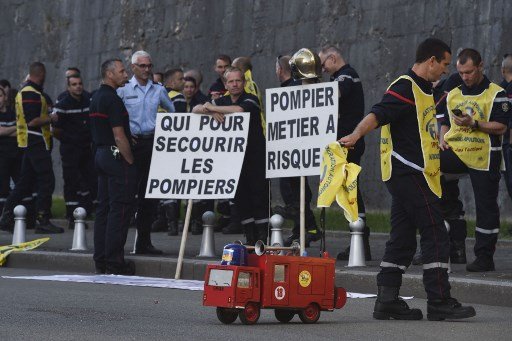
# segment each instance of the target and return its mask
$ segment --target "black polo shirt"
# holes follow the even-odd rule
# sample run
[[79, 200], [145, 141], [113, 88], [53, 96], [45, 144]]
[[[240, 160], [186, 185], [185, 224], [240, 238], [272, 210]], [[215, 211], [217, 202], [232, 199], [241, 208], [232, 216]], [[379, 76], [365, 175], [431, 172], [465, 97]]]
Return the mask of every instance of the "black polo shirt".
[[[18, 149], [17, 140], [16, 136], [0, 136], [0, 152], [3, 156], [8, 157], [15, 157], [18, 153]], [[8, 106], [5, 112], [0, 112], [0, 127], [16, 127], [16, 115], [14, 111]]]
[[[507, 97], [505, 90], [498, 92], [493, 103], [489, 120], [507, 125], [509, 126], [510, 117], [512, 113], [512, 108], [510, 103], [506, 104], [502, 100]], [[463, 95], [468, 96], [477, 96], [483, 93], [487, 89], [488, 89], [491, 82], [485, 75], [483, 80], [478, 84], [470, 88], [463, 83], [458, 86], [461, 90]], [[442, 108], [444, 108], [444, 118], [442, 125], [450, 126], [449, 114], [447, 111], [447, 105], [446, 98], [438, 105]], [[501, 135], [495, 135], [489, 134], [492, 147], [496, 147], [501, 146]]]
[[[504, 88], [510, 103], [512, 106], [512, 82], [506, 82], [506, 80], [503, 80], [500, 84], [501, 87]], [[512, 129], [512, 115], [510, 115], [508, 126], [508, 128], [506, 132], [503, 136], [503, 146], [508, 146], [510, 143], [510, 129]]]
[[223, 94], [227, 92], [227, 89], [225, 89], [224, 83], [223, 83], [221, 78], [220, 77], [210, 86], [208, 96], [210, 100], [212, 96], [212, 92], [219, 92]]
[[258, 97], [247, 93], [244, 91], [236, 102], [232, 102], [231, 95], [225, 95], [211, 102], [219, 106], [227, 106], [236, 105], [242, 107], [243, 110], [250, 113], [250, 119], [248, 136], [247, 147], [247, 151], [260, 150], [265, 150], [265, 139], [263, 133], [260, 113], [261, 109], [260, 109]]
[[57, 102], [54, 107], [53, 112], [57, 114], [59, 120], [54, 125], [55, 128], [62, 129], [60, 143], [71, 144], [78, 146], [89, 146], [91, 142], [91, 137], [89, 121], [89, 109], [91, 102], [89, 93], [84, 92], [79, 100], [76, 99], [68, 93]]
[[112, 128], [122, 126], [129, 142], [131, 141], [130, 136], [129, 118], [127, 110], [122, 100], [117, 94], [116, 90], [110, 86], [102, 84], [99, 89], [95, 92], [91, 101], [89, 114], [92, 140], [97, 147], [106, 146], [116, 146]]
[[[338, 117], [338, 127], [337, 134], [338, 138], [345, 136], [353, 132], [353, 131], [358, 124], [364, 117], [364, 95], [361, 81], [355, 69], [350, 66], [350, 64], [346, 64], [330, 77], [330, 80], [338, 82], [340, 98], [339, 96]], [[359, 144], [364, 143], [364, 139], [360, 139]]]
[[[404, 79], [400, 79], [391, 86], [385, 93], [380, 103], [374, 105], [371, 110], [376, 116], [380, 126], [390, 124], [391, 135], [393, 146], [393, 150], [407, 160], [414, 163], [420, 167], [424, 167], [423, 158], [419, 133], [415, 100], [413, 93], [411, 81]], [[412, 168], [392, 157], [392, 166], [393, 174], [400, 175], [415, 173], [419, 173], [419, 171]], [[411, 69], [405, 74], [410, 76], [423, 91], [428, 94], [432, 94], [432, 83], [418, 76]]]

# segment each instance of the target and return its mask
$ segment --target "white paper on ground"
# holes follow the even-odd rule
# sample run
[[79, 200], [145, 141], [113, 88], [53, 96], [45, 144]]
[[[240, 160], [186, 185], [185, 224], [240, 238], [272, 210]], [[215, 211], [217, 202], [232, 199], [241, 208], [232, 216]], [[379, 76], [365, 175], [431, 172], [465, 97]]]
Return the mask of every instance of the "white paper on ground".
[[[46, 281], [74, 282], [83, 283], [109, 284], [130, 286], [151, 287], [177, 289], [200, 291], [204, 289], [204, 281], [192, 280], [180, 280], [159, 278], [135, 276], [105, 275], [54, 275], [50, 276], [2, 276], [2, 278], [13, 279], [39, 280]], [[375, 298], [376, 294], [367, 294], [347, 292], [347, 298]], [[401, 298], [408, 300], [413, 298], [413, 296]]]

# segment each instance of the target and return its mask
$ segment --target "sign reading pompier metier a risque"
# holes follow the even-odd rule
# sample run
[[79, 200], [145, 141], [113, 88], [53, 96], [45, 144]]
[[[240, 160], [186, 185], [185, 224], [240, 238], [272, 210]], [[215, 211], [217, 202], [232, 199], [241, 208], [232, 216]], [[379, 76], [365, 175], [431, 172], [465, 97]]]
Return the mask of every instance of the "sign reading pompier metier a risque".
[[338, 87], [337, 82], [296, 86], [266, 90], [266, 117], [267, 121], [266, 148], [266, 178], [319, 175], [322, 151], [329, 143], [336, 140], [336, 135], [338, 115]]
[[214, 120], [212, 116], [208, 115], [177, 113], [170, 114], [158, 114], [155, 132], [155, 137], [150, 172], [145, 198], [195, 199], [210, 199], [233, 198], [235, 194], [246, 148], [249, 125], [249, 113], [241, 113], [225, 115], [224, 122], [220, 123]]

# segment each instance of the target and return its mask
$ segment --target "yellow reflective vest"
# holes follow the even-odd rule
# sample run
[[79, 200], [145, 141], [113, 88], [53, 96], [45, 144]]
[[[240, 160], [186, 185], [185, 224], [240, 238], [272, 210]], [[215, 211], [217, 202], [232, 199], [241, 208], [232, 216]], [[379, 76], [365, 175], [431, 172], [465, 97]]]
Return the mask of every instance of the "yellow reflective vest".
[[424, 166], [414, 164], [403, 157], [393, 150], [393, 143], [391, 133], [390, 124], [382, 126], [380, 147], [382, 180], [387, 181], [391, 178], [392, 172], [392, 167], [391, 156], [395, 157], [396, 159], [410, 167], [422, 172], [431, 191], [439, 197], [441, 197], [442, 193], [440, 182], [440, 168], [439, 147], [437, 135], [437, 126], [435, 104], [433, 95], [423, 92], [411, 77], [404, 75], [394, 81], [388, 89], [400, 79], [408, 79], [411, 83], [415, 101], [422, 156], [423, 156]]
[[467, 167], [478, 170], [489, 171], [490, 155], [492, 149], [489, 134], [469, 127], [459, 126], [454, 123], [452, 114], [452, 110], [458, 109], [467, 114], [474, 117], [477, 121], [489, 122], [494, 101], [497, 94], [504, 89], [493, 83], [490, 83], [489, 87], [480, 94], [475, 96], [463, 95], [460, 87], [454, 89], [449, 92], [447, 98], [447, 108], [449, 115], [451, 125], [450, 129], [445, 135], [445, 140], [454, 152]]
[[45, 143], [46, 149], [50, 151], [51, 145], [51, 136], [50, 125], [44, 125], [40, 127], [41, 133], [34, 131], [29, 130], [28, 127], [23, 109], [23, 103], [22, 94], [26, 92], [33, 92], [37, 93], [40, 97], [41, 101], [41, 110], [40, 117], [44, 118], [48, 118], [48, 107], [46, 99], [43, 94], [30, 85], [27, 85], [20, 90], [17, 95], [15, 101], [16, 113], [16, 117], [17, 137], [18, 147], [22, 148], [26, 148], [28, 145], [28, 134], [41, 135]]

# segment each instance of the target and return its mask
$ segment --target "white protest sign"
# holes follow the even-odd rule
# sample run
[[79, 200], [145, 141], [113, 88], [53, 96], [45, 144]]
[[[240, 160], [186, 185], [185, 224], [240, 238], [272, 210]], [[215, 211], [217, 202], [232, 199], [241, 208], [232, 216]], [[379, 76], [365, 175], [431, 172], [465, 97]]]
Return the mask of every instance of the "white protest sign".
[[249, 113], [241, 113], [225, 115], [223, 124], [215, 121], [212, 116], [189, 113], [157, 114], [154, 143], [151, 164], [145, 198], [176, 199], [219, 199], [234, 198], [246, 148], [249, 125]]
[[315, 84], [277, 88], [266, 90], [266, 178], [272, 178], [319, 175], [320, 171], [321, 158], [323, 149], [331, 142], [336, 140], [336, 135], [338, 115], [338, 86], [337, 82]]

